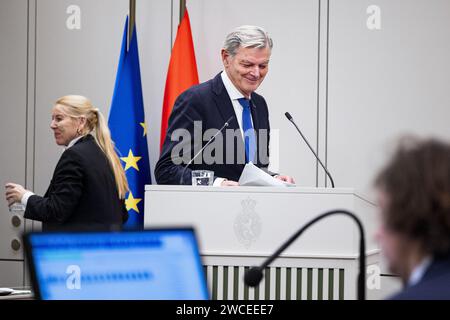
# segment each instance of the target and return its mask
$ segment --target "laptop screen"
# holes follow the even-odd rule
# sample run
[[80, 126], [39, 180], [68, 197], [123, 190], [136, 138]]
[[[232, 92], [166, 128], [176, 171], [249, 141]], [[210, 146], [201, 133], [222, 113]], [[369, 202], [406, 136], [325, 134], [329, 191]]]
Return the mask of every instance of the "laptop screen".
[[79, 233], [32, 233], [25, 236], [25, 242], [36, 296], [44, 300], [63, 299], [128, 299], [197, 300], [208, 299], [208, 292], [196, 238], [193, 229], [156, 229], [142, 231]]

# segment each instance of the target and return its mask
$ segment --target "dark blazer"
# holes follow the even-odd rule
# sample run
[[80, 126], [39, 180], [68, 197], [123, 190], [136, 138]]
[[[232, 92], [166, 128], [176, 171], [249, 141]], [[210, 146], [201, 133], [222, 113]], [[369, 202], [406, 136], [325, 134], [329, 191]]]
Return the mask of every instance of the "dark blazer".
[[391, 297], [392, 300], [450, 300], [450, 254], [449, 254], [441, 258], [435, 258], [432, 263], [426, 271], [422, 279], [415, 285], [406, 288], [398, 294]]
[[[182, 184], [191, 184], [191, 170], [213, 170], [215, 177], [223, 177], [231, 180], [238, 181], [245, 165], [245, 150], [243, 139], [231, 100], [225, 88], [220, 73], [216, 77], [206, 82], [192, 87], [180, 95], [176, 101], [169, 119], [168, 129], [159, 160], [155, 168], [155, 177], [158, 184], [180, 184], [180, 180], [184, 167], [189, 161], [225, 123], [229, 118], [233, 117], [221, 136], [224, 139], [216, 138], [194, 162], [185, 171]], [[267, 104], [262, 96], [252, 92], [251, 98], [252, 104], [251, 110], [253, 123], [257, 138], [257, 153], [255, 165], [261, 168], [267, 168], [269, 163], [269, 140], [270, 128]], [[192, 137], [191, 141], [183, 141], [183, 139], [172, 141], [171, 137], [176, 129], [185, 129]], [[174, 163], [171, 153], [175, 146], [179, 150], [184, 143], [186, 154], [182, 151], [176, 153], [175, 161], [182, 156], [184, 161], [182, 164]], [[208, 155], [213, 155], [219, 160], [212, 163], [208, 162]], [[210, 134], [205, 137], [195, 136], [194, 131], [199, 132], [203, 136], [206, 130]], [[195, 121], [201, 121], [197, 126], [193, 125]], [[200, 139], [201, 143], [194, 143]], [[216, 129], [214, 132], [207, 129]]]
[[94, 136], [86, 135], [69, 148], [64, 151], [56, 167], [49, 187], [44, 197], [33, 195], [28, 200], [24, 217], [28, 219], [43, 221], [43, 230], [82, 230], [119, 228], [128, 217], [124, 201], [119, 199], [118, 193], [113, 172], [105, 155], [95, 141]]

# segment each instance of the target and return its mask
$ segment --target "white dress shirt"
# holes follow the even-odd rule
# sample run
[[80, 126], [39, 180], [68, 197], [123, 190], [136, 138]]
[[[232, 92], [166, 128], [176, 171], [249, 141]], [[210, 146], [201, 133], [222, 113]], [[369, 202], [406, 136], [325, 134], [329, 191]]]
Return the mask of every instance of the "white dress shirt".
[[412, 286], [415, 285], [420, 282], [430, 265], [431, 265], [432, 261], [431, 257], [427, 257], [423, 259], [421, 263], [414, 268], [410, 275], [408, 282], [408, 286]]
[[[245, 98], [243, 94], [237, 89], [230, 79], [225, 71], [221, 72], [221, 77], [224, 84], [226, 90], [231, 100], [235, 113], [242, 135], [243, 137], [244, 135], [242, 121], [243, 107], [238, 100], [238, 99], [243, 98]], [[252, 121], [252, 127], [253, 125], [253, 119]]]
[[[228, 76], [225, 70], [221, 74], [221, 78], [228, 94], [231, 100], [235, 113], [237, 122], [238, 122], [241, 131], [242, 137], [244, 137], [244, 133], [243, 129], [242, 122], [243, 107], [237, 99], [245, 98], [243, 94], [239, 91]], [[213, 186], [220, 186], [222, 182], [226, 180], [225, 178], [217, 177], [214, 181]], [[252, 121], [252, 127], [253, 125], [253, 119]]]

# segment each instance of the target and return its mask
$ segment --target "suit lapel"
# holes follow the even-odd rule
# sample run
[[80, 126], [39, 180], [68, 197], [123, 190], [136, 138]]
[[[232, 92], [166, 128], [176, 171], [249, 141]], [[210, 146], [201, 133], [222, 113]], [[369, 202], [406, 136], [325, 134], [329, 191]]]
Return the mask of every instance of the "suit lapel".
[[[233, 116], [233, 118], [230, 122], [230, 129], [238, 129], [242, 140], [238, 141], [239, 147], [244, 153], [245, 148], [243, 144], [243, 138], [241, 132], [231, 100], [228, 94], [222, 81], [220, 73], [213, 79], [212, 88], [213, 93], [214, 91], [214, 99], [219, 112], [223, 119], [223, 122], [227, 121], [229, 118]], [[255, 164], [258, 164], [260, 161], [258, 154], [259, 139], [258, 134], [261, 125], [258, 112], [257, 100], [258, 100], [254, 94], [252, 94], [251, 99], [251, 110], [253, 125], [255, 132], [256, 143], [257, 147], [256, 152]]]
[[230, 117], [234, 118], [229, 122], [229, 128], [234, 129], [239, 129], [239, 125], [236, 116], [231, 100], [223, 84], [220, 73], [213, 79], [212, 89], [214, 93], [214, 99], [219, 112], [223, 119], [224, 124]]
[[258, 115], [258, 111], [257, 107], [255, 103], [255, 96], [256, 95], [252, 94], [251, 101], [251, 111], [253, 123], [253, 126], [256, 131], [259, 130], [260, 126]]
[[[220, 73], [213, 79], [212, 89], [214, 93], [214, 99], [216, 103], [218, 110], [222, 117], [224, 122], [228, 120], [231, 116], [235, 117], [230, 121], [230, 127], [234, 129], [240, 129], [232, 103], [230, 98], [228, 94], [222, 81]], [[251, 101], [251, 111], [254, 129], [259, 130], [260, 126], [257, 109], [255, 102], [255, 96], [256, 95], [252, 94]]]
[[215, 102], [219, 112], [223, 119], [224, 124], [230, 117], [234, 117], [230, 120], [228, 129], [234, 130], [240, 137], [234, 142], [236, 143], [234, 156], [235, 158], [243, 154], [245, 160], [245, 147], [243, 142], [243, 138], [235, 112], [230, 98], [228, 94], [222, 81], [220, 73], [213, 79], [213, 84], [212, 89]]
[[259, 147], [260, 147], [258, 134], [260, 127], [260, 123], [258, 115], [258, 109], [256, 103], [255, 95], [252, 92], [251, 101], [251, 111], [253, 123], [253, 127], [255, 132], [256, 150], [255, 160], [255, 164], [259, 164], [260, 160], [258, 154], [259, 156]]

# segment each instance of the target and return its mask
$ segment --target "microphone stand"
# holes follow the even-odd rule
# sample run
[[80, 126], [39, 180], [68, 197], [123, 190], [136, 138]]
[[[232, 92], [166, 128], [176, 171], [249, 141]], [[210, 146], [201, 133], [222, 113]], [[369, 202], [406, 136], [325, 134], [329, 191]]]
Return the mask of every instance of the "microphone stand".
[[286, 111], [285, 115], [289, 121], [293, 124], [304, 140], [311, 151], [322, 167], [325, 171], [329, 178], [333, 189], [334, 187], [335, 189], [334, 181], [326, 167], [322, 162], [305, 137], [294, 121], [291, 115], [287, 112]]
[[229, 126], [229, 121], [235, 117], [233, 116], [231, 116], [217, 132], [214, 136], [209, 139], [209, 140], [194, 156], [184, 167], [181, 175], [179, 184], [182, 185], [184, 184], [184, 175], [186, 171], [186, 170], [189, 166], [204, 150], [215, 138], [217, 135], [223, 131], [223, 129]]
[[359, 254], [359, 273], [357, 281], [357, 292], [358, 300], [365, 300], [365, 285], [366, 279], [365, 266], [366, 262], [365, 249], [365, 238], [364, 229], [362, 224], [358, 217], [350, 212], [345, 210], [332, 210], [318, 216], [310, 221], [294, 234], [283, 244], [265, 261], [259, 266], [254, 266], [245, 273], [244, 278], [244, 282], [249, 286], [255, 287], [259, 284], [263, 277], [262, 271], [296, 240], [301, 234], [313, 224], [326, 217], [337, 214], [343, 214], [352, 218], [356, 223], [358, 227], [360, 235]]

